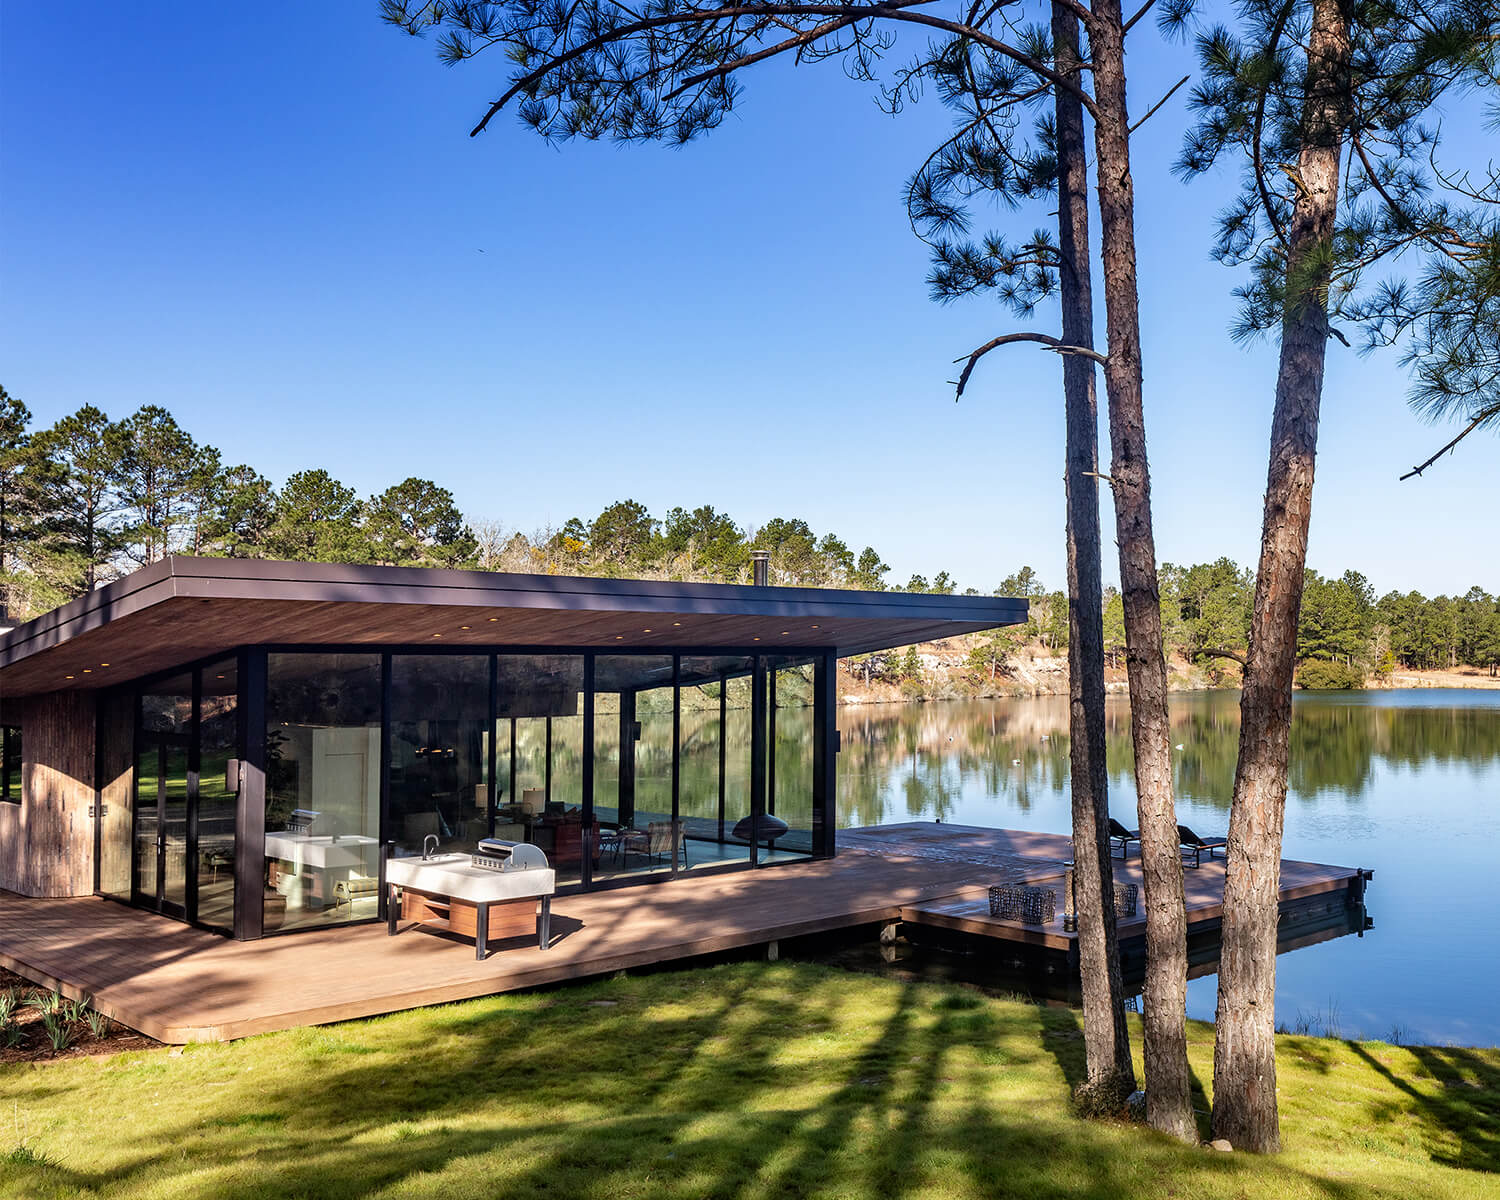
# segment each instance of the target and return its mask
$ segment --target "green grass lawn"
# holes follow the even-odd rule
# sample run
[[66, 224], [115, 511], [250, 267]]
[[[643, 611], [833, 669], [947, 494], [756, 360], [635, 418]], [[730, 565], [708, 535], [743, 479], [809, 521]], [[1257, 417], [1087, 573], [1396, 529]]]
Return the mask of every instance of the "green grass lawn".
[[[933, 984], [908, 984], [811, 965], [745, 964], [624, 978], [543, 993], [502, 997], [244, 1041], [0, 1069], [0, 1195], [33, 1198], [86, 1195], [241, 1200], [252, 1197], [804, 1197], [1101, 1197], [1500, 1197], [1500, 1052], [1281, 1038], [1281, 1091], [1285, 1154], [1270, 1160], [1174, 1145], [1137, 1126], [1086, 1122], [1071, 1115], [1067, 1097], [1083, 1056], [1076, 1014]], [[1193, 1025], [1191, 1052], [1199, 1080], [1210, 1079], [1211, 1027]]]

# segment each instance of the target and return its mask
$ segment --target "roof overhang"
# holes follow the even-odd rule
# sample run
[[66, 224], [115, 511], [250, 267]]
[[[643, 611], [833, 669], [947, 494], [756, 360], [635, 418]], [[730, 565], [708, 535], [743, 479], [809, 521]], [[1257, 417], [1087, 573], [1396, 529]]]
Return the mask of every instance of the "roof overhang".
[[812, 650], [856, 654], [1024, 622], [1028, 604], [1023, 599], [514, 574], [415, 568], [174, 556], [114, 581], [0, 636], [0, 698], [109, 685], [246, 645], [490, 646], [651, 650], [721, 649]]

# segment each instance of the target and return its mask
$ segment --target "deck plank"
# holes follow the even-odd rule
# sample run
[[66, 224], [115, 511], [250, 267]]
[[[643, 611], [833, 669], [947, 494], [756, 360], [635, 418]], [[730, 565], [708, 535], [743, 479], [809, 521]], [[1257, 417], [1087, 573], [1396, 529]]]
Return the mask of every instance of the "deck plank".
[[[76, 998], [89, 997], [104, 1014], [163, 1042], [225, 1040], [287, 1028], [363, 1017], [587, 977], [877, 922], [956, 920], [992, 929], [983, 890], [997, 881], [1060, 879], [1071, 841], [1064, 836], [929, 823], [840, 831], [838, 857], [750, 871], [683, 876], [672, 881], [554, 899], [552, 948], [542, 952], [529, 937], [509, 939], [483, 963], [475, 960], [471, 945], [408, 924], [392, 939], [381, 924], [322, 929], [240, 943], [99, 898], [35, 899], [0, 892], [0, 965]], [[1283, 889], [1331, 889], [1346, 885], [1354, 870], [1291, 862], [1283, 864]], [[1215, 915], [1222, 896], [1222, 863], [1186, 873], [1194, 919]], [[1123, 870], [1139, 876], [1134, 859]]]

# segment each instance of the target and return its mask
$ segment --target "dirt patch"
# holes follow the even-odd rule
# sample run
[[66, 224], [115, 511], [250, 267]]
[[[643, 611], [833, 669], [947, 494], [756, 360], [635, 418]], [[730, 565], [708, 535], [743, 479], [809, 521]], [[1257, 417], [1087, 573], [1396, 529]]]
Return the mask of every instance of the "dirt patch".
[[80, 1058], [112, 1055], [126, 1051], [155, 1048], [161, 1044], [125, 1026], [96, 1014], [91, 1022], [84, 1012], [85, 1006], [58, 1006], [52, 1024], [65, 1029], [64, 1045], [55, 1049], [45, 1014], [49, 1003], [48, 992], [15, 973], [0, 969], [0, 1012], [11, 999], [11, 1010], [6, 1021], [0, 1025], [0, 1065], [19, 1063], [44, 1063]]
[[1373, 680], [1367, 682], [1366, 687], [1413, 688], [1441, 688], [1500, 689], [1500, 677], [1493, 676], [1488, 669], [1461, 667], [1448, 670], [1407, 671], [1397, 669], [1387, 681]]

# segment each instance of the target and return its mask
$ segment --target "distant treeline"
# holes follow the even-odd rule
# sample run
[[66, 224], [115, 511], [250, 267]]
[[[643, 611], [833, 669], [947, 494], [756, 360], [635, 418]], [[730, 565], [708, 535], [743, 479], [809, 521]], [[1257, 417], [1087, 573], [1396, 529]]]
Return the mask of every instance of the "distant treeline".
[[[1315, 686], [1338, 686], [1347, 679], [1356, 687], [1362, 675], [1387, 676], [1396, 669], [1454, 668], [1466, 665], [1497, 671], [1500, 666], [1500, 599], [1475, 586], [1461, 596], [1425, 596], [1418, 592], [1390, 592], [1379, 598], [1365, 576], [1351, 569], [1335, 579], [1307, 570], [1298, 633], [1298, 657], [1304, 664], [1326, 663], [1345, 668], [1346, 675], [1320, 669]], [[1254, 588], [1254, 573], [1223, 557], [1214, 563], [1184, 567], [1165, 563], [1160, 571], [1163, 621], [1167, 641], [1189, 658], [1227, 668], [1247, 649]], [[1118, 596], [1110, 596], [1105, 609], [1106, 642], [1116, 654], [1123, 653], [1123, 614]]]
[[[0, 388], [0, 586], [11, 619], [32, 617], [106, 581], [174, 553], [297, 560], [749, 582], [751, 550], [768, 550], [774, 583], [885, 590], [890, 568], [871, 546], [857, 552], [834, 533], [817, 534], [799, 517], [776, 517], [757, 527], [742, 526], [712, 506], [672, 509], [659, 519], [634, 500], [615, 501], [591, 520], [575, 517], [560, 528], [524, 534], [495, 521], [464, 516], [449, 490], [430, 480], [410, 478], [365, 498], [320, 467], [293, 473], [279, 489], [250, 465], [227, 465], [219, 450], [196, 440], [161, 406], [147, 406], [117, 421], [90, 404], [45, 429], [34, 429], [27, 406]], [[947, 571], [933, 577], [912, 576], [906, 590], [953, 592]]]
[[[712, 506], [674, 507], [659, 519], [634, 500], [616, 501], [595, 516], [527, 534], [460, 513], [450, 491], [427, 479], [410, 478], [365, 498], [320, 467], [294, 473], [279, 489], [250, 465], [226, 465], [218, 449], [198, 442], [164, 408], [149, 405], [118, 421], [89, 405], [45, 429], [33, 430], [27, 406], [0, 388], [0, 586], [11, 618], [32, 617], [121, 574], [175, 553], [236, 557], [747, 582], [752, 549], [769, 551], [772, 580], [776, 584], [953, 593], [955, 586], [946, 570], [897, 585], [887, 580], [890, 568], [870, 545], [857, 552], [835, 533], [818, 534], [800, 517], [776, 517], [757, 527], [742, 526]], [[1333, 580], [1308, 572], [1298, 656], [1380, 675], [1396, 667], [1500, 666], [1500, 604], [1478, 587], [1457, 598], [1394, 592], [1380, 599], [1356, 571]], [[1226, 675], [1246, 648], [1254, 575], [1225, 558], [1213, 564], [1161, 566], [1162, 614], [1168, 648]], [[1032, 601], [1028, 624], [981, 639], [973, 652], [974, 666], [992, 675], [1022, 637], [1056, 652], [1068, 643], [1065, 593], [1045, 587], [1033, 569], [1024, 566], [993, 591]], [[1118, 592], [1109, 591], [1105, 607], [1106, 650], [1118, 665], [1124, 654], [1123, 612]]]
[[[1500, 599], [1476, 586], [1463, 595], [1427, 597], [1418, 592], [1392, 592], [1378, 598], [1368, 580], [1355, 570], [1331, 579], [1310, 570], [1306, 572], [1298, 636], [1299, 682], [1312, 687], [1357, 687], [1368, 674], [1384, 678], [1399, 668], [1416, 670], [1474, 666], [1500, 675]], [[1255, 575], [1224, 557], [1212, 563], [1183, 566], [1164, 562], [1159, 571], [1163, 632], [1167, 649], [1205, 668], [1213, 679], [1232, 681], [1247, 650]], [[972, 668], [994, 674], [1023, 639], [1057, 652], [1068, 644], [1066, 594], [1046, 588], [1029, 566], [1003, 582], [997, 594], [1028, 597], [1031, 604], [1028, 624], [979, 638], [970, 656]], [[1106, 654], [1112, 666], [1123, 666], [1125, 643], [1122, 598], [1112, 587], [1105, 593], [1104, 630]]]

